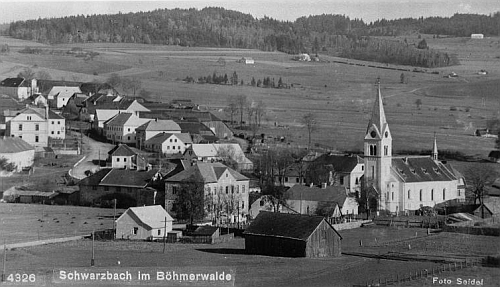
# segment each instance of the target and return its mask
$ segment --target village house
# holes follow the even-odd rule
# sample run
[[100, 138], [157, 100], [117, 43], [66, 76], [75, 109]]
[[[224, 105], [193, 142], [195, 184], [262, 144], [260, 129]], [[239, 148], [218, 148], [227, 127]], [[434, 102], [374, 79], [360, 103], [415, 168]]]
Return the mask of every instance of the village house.
[[489, 153], [488, 157], [491, 162], [500, 163], [500, 150], [494, 150]]
[[[23, 78], [7, 78], [0, 82], [0, 94], [7, 95], [11, 97], [21, 101], [26, 99], [32, 95], [31, 83]], [[36, 84], [36, 79], [35, 82]]]
[[170, 154], [184, 154], [185, 150], [192, 145], [192, 140], [190, 135], [185, 133], [178, 133], [174, 134], [168, 133], [160, 133], [145, 141], [145, 149], [149, 151], [160, 153], [165, 155]]
[[89, 120], [89, 117], [83, 116], [87, 111], [86, 112], [85, 102], [88, 98], [88, 96], [84, 93], [74, 93], [68, 100], [66, 104], [62, 109], [62, 114], [65, 118], [75, 120], [80, 120], [82, 121]]
[[255, 199], [255, 200], [250, 202], [249, 215], [251, 219], [254, 219], [260, 212], [264, 211], [284, 213], [291, 213], [298, 214], [298, 212], [292, 209], [285, 205], [281, 204], [278, 205], [280, 206], [275, 206], [272, 204], [272, 200], [277, 202], [277, 199], [271, 199], [272, 196], [268, 195], [263, 195], [261, 196]]
[[237, 62], [245, 64], [253, 64], [251, 65], [255, 64], [255, 62], [253, 58], [249, 57], [243, 57]]
[[[199, 184], [205, 195], [205, 206], [212, 212], [208, 212], [207, 218], [216, 221], [220, 221], [223, 216], [231, 222], [244, 222], [248, 213], [249, 203], [249, 179], [236, 171], [220, 163], [203, 163], [199, 162], [176, 174], [170, 177], [165, 180], [165, 204], [167, 212], [172, 212], [176, 203], [177, 195], [183, 184]], [[232, 209], [227, 215], [228, 208]]]
[[211, 113], [207, 111], [201, 111], [185, 109], [165, 109], [160, 106], [156, 107], [158, 105], [150, 103], [149, 105], [145, 105], [152, 111], [150, 112], [141, 112], [140, 117], [148, 118], [169, 119], [174, 121], [180, 124], [184, 122], [198, 122], [203, 124], [213, 131], [216, 137], [220, 139], [232, 139], [234, 135], [231, 129], [220, 119]]
[[0, 158], [6, 159], [8, 163], [15, 165], [15, 171], [19, 172], [20, 171], [26, 168], [31, 168], [34, 161], [35, 151], [34, 147], [30, 145], [25, 141], [21, 138], [17, 137], [7, 137], [3, 136], [5, 137], [0, 137]]
[[51, 89], [51, 90], [48, 95], [49, 102], [51, 107], [59, 109], [63, 108], [68, 102], [69, 99], [75, 94], [80, 94], [82, 93], [79, 87], [56, 86], [55, 86]]
[[[139, 112], [144, 112], [149, 110], [143, 106], [134, 99], [129, 99], [123, 98], [118, 101], [104, 104], [97, 106], [87, 106], [87, 112], [93, 112], [90, 118], [91, 123], [93, 129], [103, 135], [104, 122], [105, 122], [120, 113], [132, 113], [136, 116], [139, 116]], [[89, 104], [89, 99], [85, 102]]]
[[163, 133], [176, 134], [181, 133], [181, 128], [177, 123], [172, 120], [161, 120], [157, 119], [151, 120], [143, 124], [136, 128], [136, 146], [140, 149], [145, 148], [145, 142], [154, 136], [158, 134]]
[[465, 201], [465, 182], [463, 176], [448, 164], [442, 163], [438, 159], [437, 141], [435, 137], [431, 156], [392, 156], [392, 135], [385, 114], [379, 85], [371, 117], [364, 138], [364, 155], [365, 167], [364, 178], [366, 187], [377, 194], [378, 199], [374, 197], [370, 199], [377, 210], [383, 210], [397, 214], [418, 210], [422, 206], [432, 207], [439, 203], [454, 199]]
[[116, 221], [116, 239], [141, 240], [154, 240], [163, 238], [168, 232], [172, 231], [172, 226], [173, 218], [165, 211], [161, 205], [151, 205], [153, 206], [132, 207], [128, 208]]
[[65, 119], [61, 116], [54, 113], [47, 107], [43, 108], [27, 107], [19, 111], [4, 111], [6, 123], [6, 135], [13, 137], [20, 137], [28, 143], [38, 149], [48, 146], [49, 138], [60, 139], [65, 139]]
[[216, 137], [212, 130], [203, 124], [199, 122], [179, 122], [178, 125], [180, 126], [182, 133], [187, 133], [191, 135], [192, 140], [194, 144], [205, 143], [215, 143], [219, 141], [219, 138]]
[[[353, 193], [359, 192], [361, 187], [361, 179], [364, 174], [364, 160], [358, 156], [325, 154], [320, 156], [313, 161], [314, 163], [323, 165], [329, 172], [329, 179], [326, 185], [338, 185], [346, 188], [348, 192]], [[321, 186], [322, 183], [315, 183]]]
[[491, 217], [498, 219], [500, 218], [500, 198], [498, 197], [485, 197], [483, 200], [483, 205], [481, 205], [476, 209], [474, 210], [473, 214], [481, 218], [493, 218]]
[[152, 119], [144, 119], [138, 117], [132, 113], [127, 113], [119, 113], [107, 121], [103, 123], [104, 129], [104, 135], [106, 136], [107, 140], [113, 143], [124, 143], [134, 145], [136, 144], [136, 128], [147, 122]]
[[148, 163], [146, 159], [141, 155], [135, 152], [128, 146], [124, 144], [118, 144], [112, 149], [108, 153], [108, 159], [111, 163], [111, 168], [122, 168], [127, 169], [146, 170], [148, 167]]
[[294, 257], [307, 257], [311, 258], [326, 257], [337, 257], [341, 256], [341, 244], [342, 236], [337, 232], [333, 226], [320, 216], [311, 216], [295, 214], [290, 214], [270, 212], [261, 212], [244, 232], [245, 242], [245, 250], [247, 254], [253, 254], [273, 256]]
[[224, 161], [229, 160], [234, 161], [237, 171], [253, 170], [253, 162], [248, 159], [245, 155], [239, 144], [235, 143], [225, 143], [223, 144], [193, 144], [192, 147], [193, 152], [199, 161], [208, 162]]
[[162, 185], [162, 176], [157, 170], [139, 170], [104, 168], [89, 176], [79, 181], [78, 185], [80, 189], [80, 196], [79, 201], [81, 205], [109, 205], [113, 199], [117, 198], [117, 205], [121, 208], [126, 208], [135, 206], [152, 205], [162, 202], [163, 195], [161, 197]]
[[325, 186], [321, 188], [304, 186], [300, 185], [296, 185], [292, 187], [285, 193], [286, 203], [288, 207], [302, 214], [313, 215], [324, 215], [325, 217], [332, 218], [347, 217], [358, 214], [358, 208], [359, 206], [354, 195], [348, 193], [345, 187], [339, 186]]
[[41, 94], [33, 94], [25, 100], [24, 99], [23, 103], [39, 107], [43, 107], [48, 106], [48, 101], [46, 97]]

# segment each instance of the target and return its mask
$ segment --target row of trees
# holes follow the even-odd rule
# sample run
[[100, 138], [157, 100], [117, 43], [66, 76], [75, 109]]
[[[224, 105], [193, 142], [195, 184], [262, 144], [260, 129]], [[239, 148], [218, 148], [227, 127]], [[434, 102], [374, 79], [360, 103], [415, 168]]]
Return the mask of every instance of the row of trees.
[[266, 113], [265, 106], [263, 101], [249, 101], [245, 95], [239, 95], [237, 96], [229, 96], [227, 100], [228, 104], [225, 109], [226, 114], [229, 116], [231, 124], [235, 123], [234, 122], [235, 116], [239, 115], [239, 121], [240, 129], [244, 127], [244, 118], [246, 115], [247, 121], [247, 125], [252, 131], [254, 136], [256, 135], [259, 128], [261, 126], [262, 120]]

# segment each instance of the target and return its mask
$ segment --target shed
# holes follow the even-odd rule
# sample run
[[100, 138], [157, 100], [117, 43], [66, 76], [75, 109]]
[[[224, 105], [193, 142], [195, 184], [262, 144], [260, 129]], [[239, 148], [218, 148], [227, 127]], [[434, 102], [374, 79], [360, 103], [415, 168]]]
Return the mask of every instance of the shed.
[[260, 212], [253, 222], [244, 232], [245, 242], [245, 249], [247, 253], [252, 254], [291, 257], [337, 257], [341, 255], [341, 235], [335, 230], [333, 226], [320, 216], [313, 216], [267, 212]]
[[168, 232], [172, 231], [172, 226], [173, 218], [159, 205], [155, 205], [153, 206], [131, 207], [124, 212], [116, 221], [116, 238], [139, 240], [153, 240], [163, 238]]
[[488, 157], [491, 162], [500, 163], [500, 150], [493, 150], [489, 153]]
[[214, 226], [210, 226], [206, 225], [207, 226], [202, 226], [198, 227], [195, 231], [190, 234], [193, 243], [206, 243], [210, 244], [215, 243], [215, 242], [220, 236], [220, 230], [218, 227]]
[[484, 198], [484, 199], [483, 206], [480, 206], [475, 210], [474, 211], [474, 215], [480, 217], [482, 217], [483, 213], [483, 207], [484, 205], [484, 218], [499, 217], [500, 215], [500, 198], [492, 197], [486, 197], [488, 198]]

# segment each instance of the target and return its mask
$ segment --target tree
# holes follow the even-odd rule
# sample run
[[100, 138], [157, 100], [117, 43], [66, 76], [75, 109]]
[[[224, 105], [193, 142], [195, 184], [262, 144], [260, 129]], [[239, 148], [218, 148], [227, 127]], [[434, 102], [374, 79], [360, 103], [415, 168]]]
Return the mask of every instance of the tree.
[[139, 92], [139, 96], [143, 98], [147, 98], [152, 94], [151, 92], [144, 89], [141, 89]]
[[307, 113], [307, 114], [303, 116], [301, 120], [302, 124], [306, 127], [308, 134], [308, 149], [312, 148], [311, 147], [311, 143], [312, 137], [311, 139], [312, 134], [317, 128], [317, 123], [315, 115], [312, 113]]
[[177, 196], [176, 203], [173, 207], [173, 211], [176, 213], [176, 217], [179, 219], [189, 220], [191, 226], [195, 220], [199, 220], [204, 218], [205, 214], [204, 191], [204, 187], [203, 182], [201, 182], [194, 177], [189, 177], [186, 181], [181, 183], [177, 191]]
[[474, 204], [480, 203], [481, 208], [482, 218], [484, 218], [484, 195], [485, 187], [493, 182], [496, 178], [496, 173], [492, 168], [485, 164], [477, 164], [470, 167], [466, 170], [465, 175], [467, 183], [467, 186], [474, 199]]
[[240, 114], [240, 127], [244, 126], [243, 125], [243, 115], [248, 104], [248, 103], [247, 99], [245, 95], [238, 95], [236, 99], [236, 103], [238, 110]]
[[134, 77], [133, 78], [129, 80], [125, 80], [122, 82], [122, 86], [125, 91], [130, 91], [132, 92], [134, 97], [136, 96], [136, 91], [137, 91], [141, 88], [142, 84], [142, 83], [138, 78]]
[[52, 78], [50, 74], [46, 71], [44, 70], [42, 70], [37, 73], [37, 79], [42, 80], [51, 80]]
[[25, 80], [30, 82], [35, 77], [35, 73], [31, 68], [27, 67], [26, 67], [19, 73], [18, 73], [17, 77], [20, 78], [24, 78]]
[[17, 168], [15, 164], [10, 162], [5, 158], [4, 157], [0, 157], [0, 170], [4, 170], [8, 172], [12, 172], [13, 171]]
[[251, 86], [256, 86], [256, 82], [254, 77], [252, 77], [251, 84]]
[[418, 110], [419, 109], [420, 110], [422, 103], [421, 99], [417, 99], [415, 102], [415, 104]]
[[114, 73], [112, 73], [107, 80], [106, 83], [110, 85], [115, 88], [119, 87], [122, 83], [122, 79], [118, 74]]
[[418, 43], [417, 48], [420, 49], [427, 49], [429, 48], [427, 43], [425, 39], [423, 39]]
[[231, 77], [231, 84], [234, 85], [238, 85], [238, 76], [236, 72], [237, 71], [234, 71], [232, 76]]
[[405, 84], [406, 82], [406, 77], [404, 73], [401, 73], [400, 78], [400, 82], [401, 84]]
[[238, 111], [238, 105], [237, 101], [233, 97], [229, 96], [227, 101], [228, 103], [227, 108], [226, 106], [224, 110], [230, 117], [230, 122], [232, 126], [234, 123], [234, 119], [233, 121], [234, 116]]

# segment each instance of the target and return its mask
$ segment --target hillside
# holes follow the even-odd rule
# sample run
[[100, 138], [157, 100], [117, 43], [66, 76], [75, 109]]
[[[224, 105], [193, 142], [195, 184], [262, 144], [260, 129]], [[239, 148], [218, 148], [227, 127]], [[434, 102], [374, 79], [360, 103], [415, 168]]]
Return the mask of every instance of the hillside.
[[410, 45], [405, 41], [393, 41], [377, 39], [369, 36], [393, 36], [409, 33], [421, 33], [462, 36], [472, 33], [484, 33], [488, 35], [500, 35], [500, 12], [490, 16], [462, 14], [457, 14], [449, 18], [440, 18], [383, 20], [368, 24], [361, 20], [339, 15], [319, 15], [299, 18], [293, 22], [280, 21], [266, 17], [259, 19], [247, 14], [222, 8], [211, 7], [202, 9], [160, 9], [148, 12], [108, 15], [76, 16], [13, 22], [9, 25], [8, 34], [15, 38], [49, 44], [72, 43], [135, 43], [167, 45], [256, 49], [264, 51], [279, 51], [291, 54], [307, 52], [315, 54], [319, 53], [356, 59], [381, 62], [426, 67], [441, 67], [459, 64], [453, 55], [437, 51], [429, 50], [427, 46], [418, 47]]

